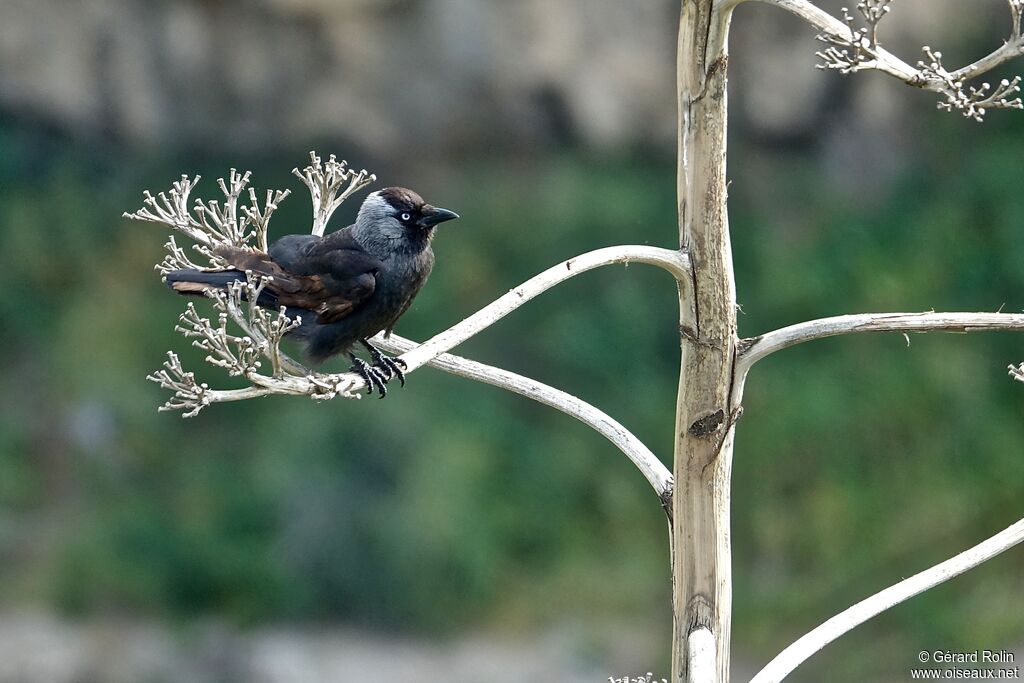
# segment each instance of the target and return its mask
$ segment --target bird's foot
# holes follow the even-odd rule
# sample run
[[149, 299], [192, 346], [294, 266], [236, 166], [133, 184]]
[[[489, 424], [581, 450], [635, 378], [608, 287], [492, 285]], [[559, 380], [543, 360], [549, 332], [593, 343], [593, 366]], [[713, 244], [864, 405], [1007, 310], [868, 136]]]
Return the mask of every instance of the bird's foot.
[[373, 360], [373, 366], [387, 374], [389, 380], [391, 379], [398, 378], [402, 386], [405, 387], [405, 376], [404, 372], [408, 367], [404, 361], [396, 357], [389, 357], [368, 342], [363, 339], [362, 344], [366, 349]]
[[367, 347], [374, 362], [374, 367], [380, 369], [388, 374], [388, 380], [396, 378], [400, 381], [401, 386], [404, 387], [406, 382], [404, 371], [408, 368], [407, 364], [400, 358], [388, 356], [369, 344]]
[[387, 394], [387, 382], [392, 378], [386, 371], [374, 365], [370, 365], [356, 356], [351, 356], [352, 364], [350, 370], [361, 376], [365, 382], [367, 387], [367, 394], [372, 394], [375, 389], [379, 392], [380, 398], [384, 398]]

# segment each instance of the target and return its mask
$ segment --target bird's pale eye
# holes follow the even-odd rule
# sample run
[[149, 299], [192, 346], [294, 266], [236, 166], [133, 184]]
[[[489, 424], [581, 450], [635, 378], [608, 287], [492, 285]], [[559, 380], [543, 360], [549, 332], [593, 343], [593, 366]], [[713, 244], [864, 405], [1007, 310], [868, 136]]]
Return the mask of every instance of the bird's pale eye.
[[401, 214], [401, 220], [406, 221], [410, 220], [411, 218], [411, 214], [407, 212], [405, 212]]

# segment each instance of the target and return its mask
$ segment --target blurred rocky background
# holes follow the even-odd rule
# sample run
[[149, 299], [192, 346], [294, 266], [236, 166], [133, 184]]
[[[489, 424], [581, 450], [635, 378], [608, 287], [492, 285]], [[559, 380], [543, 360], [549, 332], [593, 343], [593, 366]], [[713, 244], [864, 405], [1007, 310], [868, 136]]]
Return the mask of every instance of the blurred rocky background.
[[[571, 145], [597, 149], [664, 148], [674, 144], [674, 57], [678, 3], [664, 0], [635, 4], [606, 0], [155, 0], [110, 0], [72, 4], [46, 0], [7, 0], [0, 10], [0, 102], [7, 111], [77, 134], [138, 145], [192, 145], [245, 150], [280, 148], [322, 138], [339, 139], [364, 153], [403, 162], [409, 155], [473, 153], [484, 147], [501, 150]], [[752, 136], [788, 142], [832, 137], [840, 131], [824, 124], [870, 118], [874, 127], [896, 129], [909, 96], [893, 97], [891, 84], [878, 79], [844, 79], [814, 71], [816, 46], [807, 25], [777, 10], [752, 3], [738, 10], [732, 52], [740, 67], [731, 74], [735, 90], [734, 123]], [[1005, 8], [998, 2], [901, 0], [884, 26], [885, 39], [906, 48], [903, 56], [913, 63], [921, 43], [941, 44], [949, 60], [975, 58], [1005, 34]], [[847, 3], [827, 0], [820, 5], [835, 12]]]
[[[674, 246], [675, 3], [596, 0], [4, 0], [0, 5], [0, 507], [0, 683], [162, 681], [533, 680], [595, 681], [668, 670], [669, 593], [664, 521], [644, 482], [614, 449], [568, 418], [492, 389], [424, 370], [386, 401], [314, 403], [282, 398], [214, 407], [190, 422], [155, 411], [164, 395], [143, 379], [172, 347], [202, 366], [172, 329], [183, 302], [167, 293], [152, 272], [165, 238], [159, 229], [119, 219], [140, 205], [142, 189], [162, 190], [181, 173], [202, 173], [206, 197], [229, 167], [254, 170], [255, 186], [293, 189], [274, 221], [278, 232], [307, 230], [309, 207], [289, 169], [304, 164], [310, 149], [336, 154], [460, 211], [464, 218], [437, 238], [438, 269], [398, 332], [426, 339], [560, 258], [622, 241]], [[915, 337], [911, 346], [895, 336], [822, 341], [768, 360], [752, 375], [737, 444], [734, 517], [736, 677], [751, 672], [803, 632], [861, 597], [963, 549], [1020, 517], [1024, 498], [1024, 391], [1005, 377], [1005, 365], [1024, 359], [1019, 335]], [[1024, 310], [1023, 113], [992, 112], [984, 126], [934, 109], [934, 98], [873, 73], [845, 77], [815, 70], [813, 30], [779, 10], [752, 2], [737, 9], [731, 41], [730, 199], [744, 335], [822, 315], [881, 310]], [[675, 293], [662, 274], [633, 267], [590, 273], [541, 298], [459, 350], [575, 392], [616, 416], [669, 460], [678, 357]], [[793, 676], [794, 681], [905, 681], [920, 649], [1018, 648], [1024, 637], [1022, 552], [1015, 551], [893, 611], [829, 647]], [[991, 51], [1009, 33], [1006, 6], [1001, 0], [899, 0], [882, 28], [883, 42], [913, 63], [922, 44], [940, 47], [951, 65]], [[354, 201], [335, 218], [339, 227], [354, 214]], [[834, 14], [845, 3], [821, 0]]]

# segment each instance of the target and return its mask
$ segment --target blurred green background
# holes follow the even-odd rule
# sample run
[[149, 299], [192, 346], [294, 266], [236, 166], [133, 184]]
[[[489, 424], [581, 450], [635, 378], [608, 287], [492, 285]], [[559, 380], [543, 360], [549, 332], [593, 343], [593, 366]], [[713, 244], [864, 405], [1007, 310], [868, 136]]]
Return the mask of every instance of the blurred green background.
[[[338, 627], [447, 646], [482, 633], [497, 640], [557, 637], [567, 665], [587, 680], [668, 670], [669, 580], [664, 517], [644, 480], [612, 446], [565, 416], [498, 390], [424, 369], [386, 400], [316, 402], [280, 397], [210, 407], [192, 421], [156, 411], [165, 393], [144, 379], [172, 348], [211, 385], [226, 381], [172, 330], [184, 301], [167, 293], [154, 272], [166, 234], [160, 227], [119, 218], [140, 206], [142, 189], [163, 190], [182, 173], [203, 175], [199, 196], [215, 197], [215, 179], [232, 167], [252, 170], [255, 187], [293, 189], [272, 222], [275, 235], [309, 229], [309, 196], [290, 172], [315, 148], [374, 170], [383, 184], [406, 184], [464, 217], [437, 235], [435, 274], [397, 332], [425, 340], [542, 269], [582, 251], [623, 242], [676, 246], [671, 96], [647, 104], [668, 122], [612, 139], [580, 122], [587, 110], [539, 102], [547, 123], [538, 123], [490, 90], [477, 106], [525, 119], [506, 140], [500, 118], [452, 143], [451, 133], [395, 127], [379, 142], [362, 142], [359, 118], [271, 139], [258, 129], [218, 141], [205, 133], [136, 135], [105, 109], [77, 124], [19, 97], [16, 78], [0, 79], [0, 313], [4, 322], [0, 403], [0, 619], [43, 612], [70, 624], [154, 623], [187, 642], [197, 625], [215, 622], [239, 639], [273, 626], [311, 633]], [[953, 554], [1020, 518], [1024, 509], [1024, 387], [1007, 379], [1005, 367], [1024, 358], [1019, 334], [913, 336], [882, 335], [819, 341], [772, 356], [750, 375], [736, 447], [733, 521], [736, 669], [751, 672], [803, 632], [860, 598]], [[786, 52], [776, 60], [779, 83], [741, 80], [764, 67], [757, 34], [799, 35], [801, 52], [814, 52], [811, 37], [788, 19], [770, 26], [760, 10], [736, 18], [729, 203], [744, 336], [827, 314], [879, 311], [1024, 309], [1021, 168], [1024, 114], [994, 111], [984, 126], [933, 110], [931, 97], [870, 75], [857, 82], [807, 71], [815, 110], [765, 121], [745, 104], [782, 89], [782, 105], [801, 96], [785, 88]], [[634, 266], [590, 272], [553, 290], [456, 350], [463, 355], [529, 375], [579, 395], [622, 421], [669, 463], [678, 362], [674, 284], [660, 271]], [[795, 681], [905, 680], [920, 649], [1018, 649], [1024, 644], [1024, 553], [1016, 550], [880, 617], [826, 649], [792, 676]], [[1001, 32], [996, 20], [954, 42], [967, 54], [983, 54]], [[383, 24], [430, 2], [360, 7]], [[166, 3], [198, 12], [231, 12], [231, 4]], [[0, 652], [22, 643], [10, 628], [0, 631]], [[347, 225], [359, 199], [339, 209], [333, 227]], [[256, 680], [227, 667], [208, 680]], [[655, 60], [670, 75], [672, 50], [661, 44]], [[0, 11], [16, 19], [36, 10], [15, 4]], [[2, 681], [38, 680], [2, 669]], [[217, 121], [232, 127], [239, 115], [229, 110]], [[671, 25], [657, 26], [671, 47]]]

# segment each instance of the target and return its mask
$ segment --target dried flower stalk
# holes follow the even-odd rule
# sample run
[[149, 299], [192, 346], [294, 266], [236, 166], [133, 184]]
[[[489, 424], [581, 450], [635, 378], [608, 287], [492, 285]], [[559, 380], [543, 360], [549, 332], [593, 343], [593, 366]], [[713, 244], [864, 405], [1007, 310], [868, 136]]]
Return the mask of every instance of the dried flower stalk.
[[[845, 7], [840, 18], [831, 15], [809, 0], [758, 0], [794, 13], [820, 31], [816, 39], [827, 46], [816, 54], [821, 60], [817, 68], [835, 70], [844, 74], [867, 70], [881, 71], [897, 78], [909, 85], [934, 92], [941, 96], [936, 108], [961, 114], [965, 117], [982, 123], [987, 111], [994, 109], [1024, 109], [1020, 96], [1020, 78], [1001, 79], [996, 85], [985, 81], [972, 85], [970, 81], [1023, 54], [1022, 17], [1024, 13], [1024, 0], [1007, 0], [1010, 16], [1009, 38], [999, 47], [981, 59], [952, 71], [943, 66], [941, 52], [924, 47], [925, 58], [913, 66], [882, 47], [878, 33], [879, 24], [890, 12], [892, 0], [860, 0], [856, 6], [861, 18], [860, 24]], [[746, 0], [714, 0], [718, 11], [729, 11]]]

